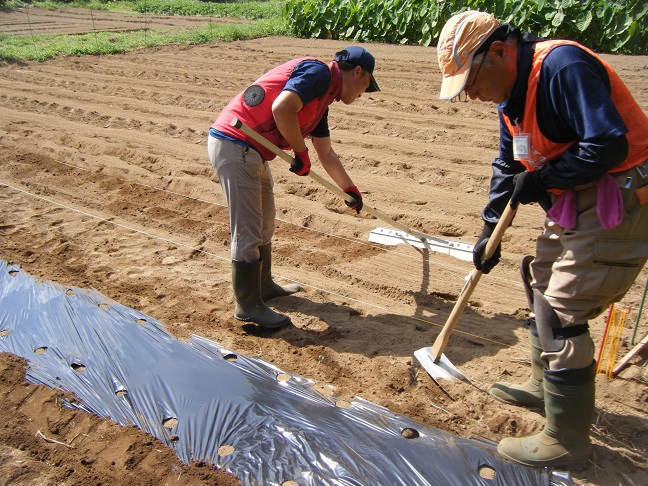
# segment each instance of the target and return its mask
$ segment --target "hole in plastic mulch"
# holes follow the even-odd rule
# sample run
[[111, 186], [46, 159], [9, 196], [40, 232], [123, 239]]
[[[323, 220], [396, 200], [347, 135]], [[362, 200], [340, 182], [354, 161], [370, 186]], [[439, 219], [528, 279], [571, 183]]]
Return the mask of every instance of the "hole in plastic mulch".
[[487, 465], [483, 465], [479, 467], [479, 476], [485, 479], [492, 480], [496, 479], [497, 473], [492, 467], [491, 467]]
[[401, 434], [404, 438], [409, 439], [414, 439], [418, 438], [420, 434], [419, 433], [416, 429], [408, 428], [406, 428], [401, 431]]
[[76, 371], [78, 372], [82, 372], [85, 371], [86, 367], [84, 364], [76, 362], [74, 362], [71, 364], [71, 368]]
[[177, 418], [173, 417], [170, 417], [163, 420], [162, 423], [163, 426], [169, 429], [171, 429], [177, 426], [179, 422]]
[[219, 447], [217, 452], [219, 456], [224, 457], [232, 454], [235, 450], [236, 449], [232, 446], [228, 445], [224, 445]]
[[291, 376], [285, 373], [279, 373], [276, 377], [277, 381], [284, 383], [287, 382], [291, 379]]
[[34, 348], [34, 353], [38, 355], [42, 355], [45, 354], [48, 348], [46, 346], [42, 346], [35, 349]]

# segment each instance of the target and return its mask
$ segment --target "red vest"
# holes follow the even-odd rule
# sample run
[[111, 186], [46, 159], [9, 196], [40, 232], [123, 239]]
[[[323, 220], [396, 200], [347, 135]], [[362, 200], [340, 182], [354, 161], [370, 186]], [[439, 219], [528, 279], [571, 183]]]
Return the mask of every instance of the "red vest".
[[[536, 42], [534, 51], [532, 68], [529, 76], [526, 101], [521, 124], [514, 126], [510, 119], [504, 115], [504, 121], [512, 134], [523, 133], [530, 133], [530, 143], [529, 147], [530, 159], [520, 160], [527, 170], [538, 170], [549, 161], [558, 157], [579, 141], [577, 140], [566, 143], [557, 143], [546, 138], [541, 132], [538, 125], [536, 104], [538, 82], [542, 63], [548, 53], [556, 47], [563, 45], [571, 45], [581, 48], [598, 59], [607, 71], [611, 87], [611, 97], [628, 129], [626, 136], [628, 143], [628, 154], [626, 159], [610, 171], [610, 173], [623, 171], [638, 165], [648, 159], [648, 118], [633, 98], [629, 90], [611, 66], [590, 50], [572, 41], [558, 40]], [[559, 193], [564, 191], [552, 190], [552, 192]]]
[[[235, 117], [277, 146], [284, 150], [291, 148], [277, 128], [272, 112], [272, 104], [284, 88], [295, 66], [301, 62], [313, 58], [302, 58], [292, 60], [271, 70], [259, 78], [254, 84], [263, 88], [265, 94], [261, 102], [254, 106], [249, 106], [244, 100], [244, 92], [238, 93], [222, 111], [211, 127], [230, 136], [244, 141], [257, 149], [265, 160], [271, 160], [275, 158], [275, 154], [251, 139], [230, 124]], [[298, 116], [301, 132], [304, 138], [318, 125], [330, 104], [340, 99], [342, 88], [342, 76], [337, 62], [332, 62], [327, 65], [331, 73], [331, 82], [326, 93], [318, 98], [313, 99], [298, 112]]]

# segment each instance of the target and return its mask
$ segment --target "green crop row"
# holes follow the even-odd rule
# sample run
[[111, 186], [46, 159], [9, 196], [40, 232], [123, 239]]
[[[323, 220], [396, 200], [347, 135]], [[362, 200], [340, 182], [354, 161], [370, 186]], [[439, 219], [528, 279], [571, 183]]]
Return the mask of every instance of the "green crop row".
[[128, 52], [133, 49], [171, 44], [196, 44], [212, 42], [218, 39], [228, 41], [249, 39], [274, 35], [286, 35], [285, 24], [282, 18], [282, 0], [251, 1], [247, 0], [212, 3], [193, 0], [138, 0], [134, 1], [80, 0], [53, 0], [24, 2], [20, 0], [11, 0], [9, 5], [13, 8], [30, 5], [42, 8], [66, 8], [71, 7], [127, 13], [138, 12], [149, 14], [181, 15], [203, 15], [213, 17], [227, 16], [252, 19], [244, 23], [226, 23], [210, 22], [205, 26], [186, 29], [144, 29], [120, 32], [106, 31], [96, 31], [84, 34], [70, 35], [30, 35], [18, 36], [0, 32], [0, 64], [15, 61], [37, 60], [41, 61], [61, 55], [96, 55]]
[[185, 16], [198, 15], [224, 17], [246, 18], [255, 20], [265, 18], [279, 17], [282, 5], [282, 0], [260, 1], [246, 1], [226, 0], [210, 1], [182, 0], [135, 0], [133, 4], [133, 10], [138, 12], [165, 15], [180, 15]]
[[261, 19], [280, 18], [284, 0], [0, 0], [0, 8], [16, 8], [30, 5], [50, 9], [58, 9], [72, 7], [119, 12], [133, 12], [162, 15], [228, 17], [257, 20]]
[[643, 0], [419, 0], [287, 0], [284, 9], [284, 16], [287, 20], [289, 32], [295, 36], [372, 42], [435, 45], [442, 27], [451, 16], [459, 12], [472, 9], [491, 12], [504, 23], [509, 23], [542, 37], [551, 38], [566, 38], [580, 42], [598, 52], [621, 54], [648, 54], [648, 2]]

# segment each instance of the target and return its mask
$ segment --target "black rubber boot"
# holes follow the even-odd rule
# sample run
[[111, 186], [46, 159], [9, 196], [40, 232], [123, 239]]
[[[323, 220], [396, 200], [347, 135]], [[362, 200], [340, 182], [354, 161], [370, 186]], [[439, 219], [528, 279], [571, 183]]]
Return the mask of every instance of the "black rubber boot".
[[271, 273], [272, 265], [272, 244], [270, 243], [259, 247], [262, 267], [261, 276], [261, 297], [264, 302], [273, 298], [290, 295], [302, 290], [299, 284], [291, 284], [284, 286], [279, 285], [273, 281]]
[[234, 292], [235, 308], [234, 317], [240, 320], [255, 323], [265, 328], [277, 328], [291, 323], [290, 317], [276, 312], [265, 304], [261, 298], [261, 262], [248, 262], [232, 261], [232, 279]]
[[508, 404], [534, 409], [544, 409], [544, 395], [543, 376], [544, 364], [541, 358], [542, 349], [539, 337], [534, 335], [532, 331], [530, 335], [531, 351], [531, 375], [527, 381], [521, 384], [514, 384], [503, 382], [494, 383], [488, 393], [498, 400]]
[[584, 369], [552, 371], [545, 370], [544, 377], [546, 422], [543, 431], [533, 436], [522, 438], [505, 438], [498, 444], [498, 452], [503, 456], [515, 462], [529, 466], [552, 467], [572, 467], [583, 463], [591, 457], [591, 446], [589, 432], [595, 405], [595, 362], [591, 366]]

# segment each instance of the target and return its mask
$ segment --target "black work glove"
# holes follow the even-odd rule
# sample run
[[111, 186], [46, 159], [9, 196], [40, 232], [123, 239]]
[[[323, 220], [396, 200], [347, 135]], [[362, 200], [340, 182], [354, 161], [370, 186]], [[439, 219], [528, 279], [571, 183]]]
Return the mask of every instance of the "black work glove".
[[527, 171], [515, 175], [513, 178], [514, 187], [510, 202], [512, 208], [516, 210], [519, 204], [529, 204], [535, 202], [539, 202], [544, 200], [547, 194], [546, 189], [547, 189], [540, 179], [539, 172], [537, 171]]
[[291, 166], [288, 170], [300, 176], [306, 176], [310, 173], [311, 165], [308, 149], [304, 150], [306, 151], [300, 152], [296, 152], [294, 157], [295, 161], [295, 165]]
[[361, 194], [355, 185], [347, 188], [344, 192], [354, 198], [355, 200], [354, 202], [350, 202], [345, 200], [345, 204], [349, 207], [356, 210], [356, 213], [359, 214], [363, 206], [363, 200]]
[[501, 255], [501, 243], [499, 244], [490, 258], [484, 258], [484, 253], [489, 240], [494, 230], [495, 225], [491, 223], [485, 223], [481, 234], [473, 248], [473, 261], [475, 268], [485, 274], [487, 274], [499, 263]]

